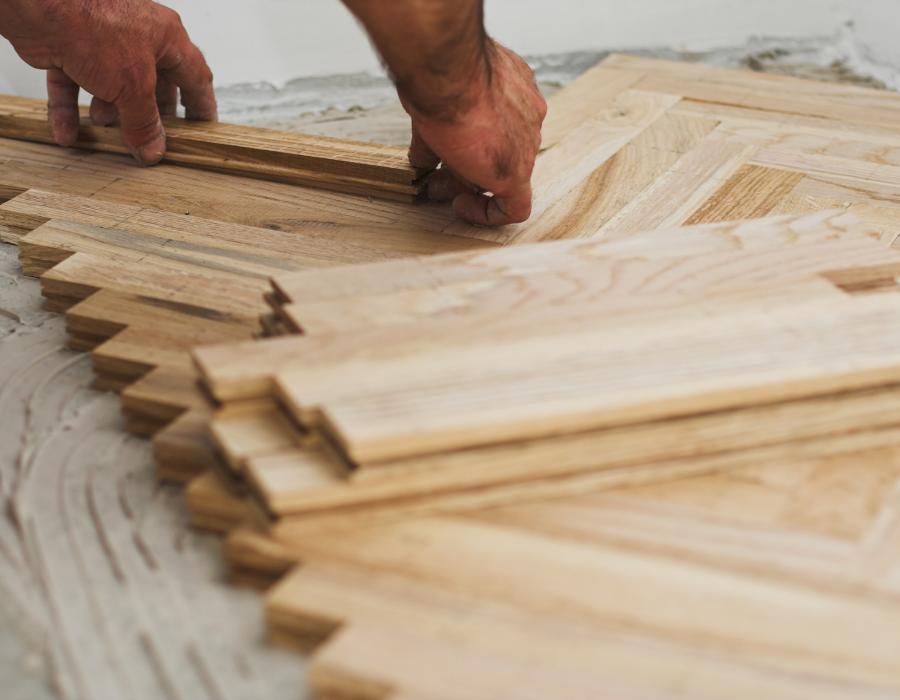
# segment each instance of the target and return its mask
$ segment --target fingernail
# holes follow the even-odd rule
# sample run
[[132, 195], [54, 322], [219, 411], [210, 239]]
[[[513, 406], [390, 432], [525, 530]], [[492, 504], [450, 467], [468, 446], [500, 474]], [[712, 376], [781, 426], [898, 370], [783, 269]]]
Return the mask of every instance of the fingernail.
[[153, 143], [140, 148], [137, 154], [137, 157], [140, 162], [145, 165], [154, 165], [161, 161], [166, 150], [157, 143]]

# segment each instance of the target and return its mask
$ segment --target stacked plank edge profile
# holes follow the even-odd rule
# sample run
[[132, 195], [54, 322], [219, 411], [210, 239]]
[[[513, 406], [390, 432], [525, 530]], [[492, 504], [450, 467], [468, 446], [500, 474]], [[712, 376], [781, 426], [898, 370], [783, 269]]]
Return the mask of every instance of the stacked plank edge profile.
[[[141, 170], [114, 156], [0, 139], [0, 238], [18, 246], [25, 271], [40, 276], [48, 307], [64, 311], [73, 348], [92, 351], [99, 386], [120, 391], [129, 428], [153, 437], [160, 476], [188, 481], [188, 504], [196, 524], [228, 533], [225, 552], [237, 581], [271, 589], [265, 604], [274, 640], [317, 649], [309, 678], [320, 697], [360, 700], [472, 700], [561, 697], [891, 698], [900, 694], [900, 428], [897, 423], [897, 253], [890, 250], [900, 234], [900, 97], [891, 93], [614, 55], [553, 97], [535, 178], [535, 216], [526, 224], [489, 230], [464, 226], [441, 207], [386, 201], [168, 166]], [[30, 110], [29, 129], [41, 130], [35, 107], [3, 98], [6, 121]], [[188, 157], [203, 161], [233, 147], [230, 133]], [[415, 404], [425, 378], [453, 401]], [[258, 332], [260, 316], [268, 333], [288, 335], [243, 346]], [[208, 390], [201, 388], [190, 356], [198, 349]], [[508, 420], [497, 429], [493, 406], [502, 406]], [[472, 402], [478, 390], [497, 404]], [[529, 394], [509, 390], [521, 378]]]
[[568, 241], [310, 272], [275, 278], [276, 298], [304, 301], [281, 305], [278, 312], [305, 335], [195, 351], [206, 388], [224, 407], [211, 422], [215, 442], [237, 479], [247, 479], [273, 533], [290, 533], [332, 511], [334, 523], [349, 523], [348, 514], [361, 509], [413, 512], [468, 510], [489, 504], [563, 495], [588, 483], [614, 485], [666, 473], [701, 471], [725, 453], [738, 462], [757, 449], [818, 449], [829, 450], [837, 435], [884, 426], [893, 440], [900, 364], [892, 317], [900, 312], [899, 292], [900, 254], [887, 249], [850, 214], [825, 214], [663, 231], [623, 240]]
[[[285, 182], [391, 199], [412, 200], [421, 189], [417, 182], [424, 174], [411, 167], [404, 149], [316, 136], [308, 136], [252, 127], [192, 121], [172, 117], [164, 119], [167, 139], [166, 162]], [[38, 100], [6, 97], [0, 107], [0, 136], [46, 143], [53, 143], [48, 127], [46, 102]], [[127, 154], [118, 128], [93, 125], [85, 114], [82, 118], [77, 148]]]

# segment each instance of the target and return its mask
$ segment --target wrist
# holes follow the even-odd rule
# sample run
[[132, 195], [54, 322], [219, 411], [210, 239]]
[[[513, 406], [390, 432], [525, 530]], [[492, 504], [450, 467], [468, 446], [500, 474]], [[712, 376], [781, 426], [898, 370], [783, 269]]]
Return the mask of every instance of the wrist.
[[474, 53], [470, 49], [466, 56], [458, 59], [446, 56], [427, 61], [425, 66], [409, 72], [408, 75], [398, 74], [393, 75], [401, 101], [415, 119], [451, 123], [461, 121], [481, 103], [489, 93], [493, 77], [495, 49], [494, 41], [485, 36]]

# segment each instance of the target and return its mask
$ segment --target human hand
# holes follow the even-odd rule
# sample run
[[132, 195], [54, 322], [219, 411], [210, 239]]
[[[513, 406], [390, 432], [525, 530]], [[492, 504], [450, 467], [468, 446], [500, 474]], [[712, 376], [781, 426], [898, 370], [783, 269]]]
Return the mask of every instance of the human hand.
[[521, 57], [490, 39], [486, 55], [489, 59], [486, 76], [472, 81], [470, 91], [457, 102], [462, 108], [448, 112], [444, 109], [430, 113], [423, 112], [401, 94], [401, 99], [412, 118], [413, 130], [410, 159], [415, 167], [432, 169], [442, 162], [442, 168], [431, 175], [428, 184], [428, 198], [437, 201], [452, 201], [455, 215], [477, 225], [494, 226], [525, 221], [531, 215], [532, 201], [531, 176], [541, 144], [541, 128], [547, 112], [547, 105], [535, 82], [533, 72]]
[[211, 72], [200, 51], [191, 41], [176, 12], [149, 0], [8, 0], [0, 10], [0, 31], [29, 65], [47, 71], [48, 114], [51, 133], [58, 144], [71, 147], [77, 140], [79, 123], [78, 100], [79, 89], [83, 88], [94, 96], [90, 110], [91, 120], [99, 126], [120, 122], [124, 143], [139, 162], [152, 165], [162, 159], [166, 146], [164, 129], [160, 116], [175, 115], [179, 89], [188, 119], [216, 120], [217, 113]]

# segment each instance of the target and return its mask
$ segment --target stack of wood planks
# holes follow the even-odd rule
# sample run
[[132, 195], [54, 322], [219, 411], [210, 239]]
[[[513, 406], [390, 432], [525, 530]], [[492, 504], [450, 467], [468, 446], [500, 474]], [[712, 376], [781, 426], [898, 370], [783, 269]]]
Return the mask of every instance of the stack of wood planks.
[[895, 439], [893, 408], [900, 406], [900, 346], [892, 328], [900, 328], [900, 299], [896, 295], [900, 256], [867, 234], [852, 215], [830, 212], [798, 218], [778, 218], [741, 225], [710, 225], [652, 233], [633, 238], [570, 241], [298, 273], [275, 278], [279, 317], [303, 336], [205, 348], [196, 352], [204, 385], [223, 407], [212, 423], [212, 436], [232, 474], [250, 483], [258, 505], [284, 528], [285, 518], [304, 523], [335, 513], [345, 522], [349, 512], [460, 510], [489, 503], [564, 494], [589, 482], [611, 484], [708, 469], [709, 457], [746, 458], [758, 449], [831, 451], [853, 432], [888, 427], [887, 440]]
[[[121, 391], [129, 429], [151, 435], [162, 477], [189, 480], [188, 503], [197, 524], [229, 533], [225, 552], [238, 579], [271, 588], [265, 605], [275, 639], [318, 645], [310, 680], [322, 698], [410, 700], [622, 696], [711, 698], [890, 697], [900, 694], [900, 392], [900, 251], [900, 97], [883, 92], [614, 55], [554, 98], [535, 178], [536, 214], [528, 223], [489, 231], [456, 223], [444, 208], [368, 198], [168, 165], [140, 171], [116, 156], [0, 140], [0, 238], [18, 244], [24, 269], [39, 276], [49, 306], [65, 312], [74, 347], [92, 350], [99, 385]], [[31, 139], [37, 129], [9, 100], [2, 133]], [[257, 159], [281, 166], [279, 147], [260, 136]], [[222, 154], [218, 135], [198, 155]], [[260, 317], [272, 339], [258, 339]]]
[[[194, 167], [383, 198], [410, 201], [419, 194], [421, 177], [426, 174], [411, 168], [404, 150], [365, 143], [217, 123], [191, 121], [170, 117], [165, 119], [167, 142], [166, 161]], [[48, 124], [46, 103], [40, 100], [7, 97], [0, 107], [0, 135], [43, 143], [53, 143]], [[96, 126], [91, 123], [85, 108], [82, 115], [79, 138], [75, 147], [113, 153], [127, 153], [117, 128]]]

